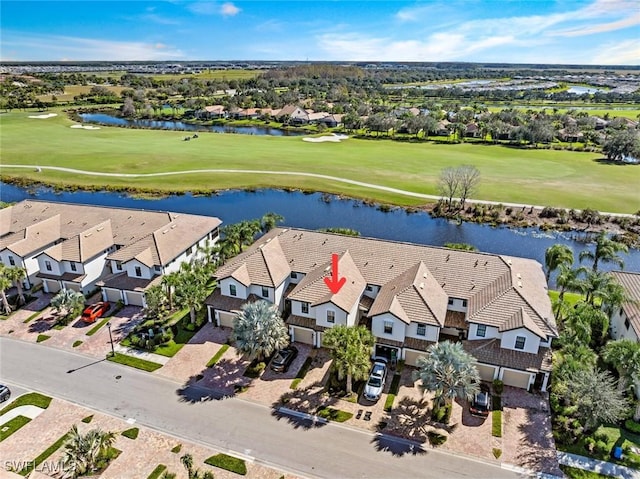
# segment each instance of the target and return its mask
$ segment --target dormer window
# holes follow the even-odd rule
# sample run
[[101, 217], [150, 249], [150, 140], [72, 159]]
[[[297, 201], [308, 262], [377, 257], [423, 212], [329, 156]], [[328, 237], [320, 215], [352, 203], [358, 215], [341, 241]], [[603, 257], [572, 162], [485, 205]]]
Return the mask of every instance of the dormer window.
[[293, 279], [297, 279], [298, 277], [297, 273], [295, 272], [291, 272], [290, 274], [290, 278]]
[[371, 292], [373, 291], [373, 287], [371, 285], [367, 285], [366, 287], [366, 291]]
[[116, 270], [121, 271], [122, 269], [122, 262], [120, 261], [116, 261], [115, 264]]
[[262, 297], [268, 298], [269, 296], [269, 292], [268, 288], [263, 286], [262, 289], [261, 293]]
[[486, 332], [487, 326], [485, 325], [477, 325], [476, 334], [476, 336], [480, 337], [484, 337], [486, 336]]
[[515, 349], [522, 350], [524, 349], [526, 341], [526, 337], [521, 336], [517, 336], [516, 338], [515, 345]]
[[237, 290], [236, 285], [232, 284], [230, 284], [229, 287], [229, 292], [230, 296], [236, 296], [237, 294]]
[[70, 262], [70, 266], [71, 270], [75, 272], [76, 270], [77, 272], [77, 267], [75, 262]]
[[142, 275], [141, 267], [137, 266], [135, 266], [135, 276], [139, 277], [143, 276]]
[[47, 271], [52, 271], [52, 266], [50, 261], [46, 260], [45, 261], [45, 267]]

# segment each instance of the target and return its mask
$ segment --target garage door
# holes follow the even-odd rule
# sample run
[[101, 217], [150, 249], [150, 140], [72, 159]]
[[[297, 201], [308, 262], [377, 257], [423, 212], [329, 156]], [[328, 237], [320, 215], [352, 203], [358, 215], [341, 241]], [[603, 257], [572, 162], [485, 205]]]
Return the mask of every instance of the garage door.
[[80, 292], [80, 285], [76, 283], [65, 283], [65, 288], [73, 291]]
[[300, 328], [294, 328], [294, 342], [297, 342], [306, 344], [313, 345], [313, 331], [311, 330]]
[[50, 293], [55, 293], [59, 292], [61, 288], [60, 287], [58, 281], [44, 279], [43, 282], [46, 287], [46, 291]]
[[121, 300], [121, 295], [119, 290], [109, 289], [103, 289], [106, 295], [106, 300], [115, 303]]
[[476, 366], [480, 375], [481, 379], [484, 381], [493, 381], [495, 376], [494, 376], [496, 368], [492, 366], [479, 364], [476, 364]]
[[129, 292], [125, 292], [125, 295], [127, 299], [127, 304], [132, 305], [144, 307], [143, 299], [143, 295], [140, 293]]
[[218, 312], [219, 318], [219, 326], [233, 328], [233, 323], [236, 316], [234, 313], [220, 311]]
[[528, 389], [530, 374], [515, 371], [505, 370], [503, 377], [503, 381], [504, 385], [516, 387], [524, 389]]
[[427, 355], [427, 353], [426, 352], [422, 352], [409, 350], [405, 350], [405, 364], [411, 366], [417, 366], [417, 362], [419, 358]]

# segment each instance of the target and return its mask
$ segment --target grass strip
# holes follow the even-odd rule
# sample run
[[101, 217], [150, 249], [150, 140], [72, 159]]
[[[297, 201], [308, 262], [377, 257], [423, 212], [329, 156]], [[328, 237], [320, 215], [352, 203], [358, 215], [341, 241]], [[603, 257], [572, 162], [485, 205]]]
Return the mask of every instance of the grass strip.
[[298, 385], [306, 375], [310, 368], [313, 361], [313, 358], [310, 356], [308, 356], [300, 369], [297, 374], [295, 379], [292, 382], [290, 386], [291, 389], [296, 389]]
[[43, 312], [41, 311], [37, 311], [35, 312], [23, 321], [24, 324], [31, 322], [34, 319]]
[[66, 433], [62, 436], [44, 451], [26, 466], [17, 473], [25, 477], [26, 476], [55, 452], [62, 446], [67, 439], [69, 433]]
[[246, 475], [247, 473], [246, 464], [244, 460], [221, 453], [204, 460], [205, 464], [220, 468], [241, 475]]
[[110, 318], [108, 317], [104, 318], [86, 333], [87, 336], [91, 336], [93, 335], [108, 322]]
[[207, 367], [213, 367], [220, 359], [224, 353], [228, 350], [229, 346], [228, 344], [223, 344], [222, 346], [216, 353], [209, 361], [206, 366]]
[[0, 442], [2, 442], [19, 429], [31, 421], [31, 419], [22, 415], [18, 415], [1, 426], [0, 435]]
[[139, 432], [139, 428], [135, 427], [134, 428], [128, 429], [122, 432], [121, 435], [130, 439], [133, 440], [137, 439]]
[[132, 367], [149, 372], [155, 371], [164, 365], [150, 361], [119, 353], [116, 353], [115, 356], [108, 355], [107, 360]]
[[52, 336], [44, 334], [39, 334], [37, 337], [36, 342], [39, 343], [43, 342], [47, 340]]
[[171, 452], [176, 454], [180, 452], [182, 448], [182, 444], [178, 444], [172, 448], [171, 451]]
[[23, 395], [17, 398], [12, 402], [1, 410], [0, 411], [0, 416], [11, 410], [17, 407], [28, 405], [32, 405], [38, 407], [42, 409], [47, 409], [53, 399], [49, 397], [36, 392], [32, 392]]
[[333, 421], [338, 422], [344, 422], [352, 418], [353, 414], [349, 412], [324, 406], [322, 406], [317, 410], [316, 414], [320, 417]]
[[72, 345], [73, 348], [80, 346], [82, 343], [83, 345], [83, 341], [79, 340], [76, 340]]
[[570, 479], [610, 479], [611, 477], [594, 472], [581, 469], [569, 466], [563, 465], [559, 465], [560, 469], [564, 472], [565, 476]]
[[399, 390], [400, 381], [401, 377], [401, 374], [395, 373], [390, 387], [390, 391], [385, 401], [384, 410], [387, 412], [391, 411], [397, 394]]
[[167, 466], [163, 464], [160, 464], [156, 466], [156, 467], [147, 477], [147, 479], [159, 479], [163, 473], [167, 470]]
[[93, 420], [94, 415], [90, 415], [82, 419], [81, 422], [88, 424], [89, 423]]
[[494, 410], [492, 413], [492, 436], [497, 437], [502, 437], [502, 411], [498, 410]]

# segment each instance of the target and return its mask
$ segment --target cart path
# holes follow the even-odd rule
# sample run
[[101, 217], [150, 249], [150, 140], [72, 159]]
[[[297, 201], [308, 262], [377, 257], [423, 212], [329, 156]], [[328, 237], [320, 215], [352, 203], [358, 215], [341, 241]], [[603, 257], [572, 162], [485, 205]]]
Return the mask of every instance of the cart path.
[[[152, 173], [116, 173], [100, 172], [53, 166], [43, 166], [8, 164], [0, 165], [4, 168], [12, 168], [35, 169], [36, 171], [49, 170], [92, 176], [126, 178], [138, 178], [172, 176], [192, 174], [221, 173], [229, 173], [294, 176], [311, 177], [349, 184], [411, 197], [433, 200], [439, 200], [442, 196], [419, 193], [345, 178], [307, 172], [285, 171], [255, 170], [223, 169], [203, 169], [175, 171]], [[532, 207], [540, 210], [545, 206], [518, 203], [514, 203], [472, 199], [467, 199], [469, 203], [488, 204], [501, 204], [505, 206], [520, 208], [525, 207]], [[635, 217], [631, 214], [599, 212], [604, 215], [627, 217]]]

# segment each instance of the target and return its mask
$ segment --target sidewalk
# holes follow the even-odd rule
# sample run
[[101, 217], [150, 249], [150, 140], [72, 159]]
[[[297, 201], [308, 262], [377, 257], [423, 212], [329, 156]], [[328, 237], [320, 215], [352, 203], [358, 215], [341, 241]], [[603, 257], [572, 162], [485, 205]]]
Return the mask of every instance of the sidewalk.
[[171, 358], [157, 354], [148, 352], [133, 348], [126, 347], [119, 344], [114, 344], [115, 352], [135, 357], [157, 363], [164, 365], [168, 362]]
[[637, 471], [628, 467], [619, 465], [604, 461], [596, 460], [582, 456], [565, 452], [558, 451], [557, 453], [559, 462], [560, 464], [577, 468], [601, 474], [624, 479], [640, 479], [640, 471]]

